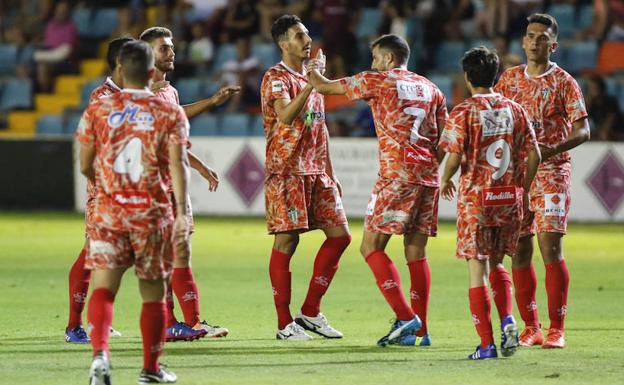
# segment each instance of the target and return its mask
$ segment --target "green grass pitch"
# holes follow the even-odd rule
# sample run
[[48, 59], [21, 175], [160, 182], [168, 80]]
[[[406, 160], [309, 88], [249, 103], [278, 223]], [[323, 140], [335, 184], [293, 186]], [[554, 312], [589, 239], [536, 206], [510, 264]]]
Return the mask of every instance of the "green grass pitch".
[[[434, 345], [429, 348], [375, 347], [376, 340], [388, 331], [392, 314], [375, 285], [373, 277], [358, 252], [362, 229], [361, 221], [352, 222], [353, 242], [343, 257], [340, 268], [321, 309], [345, 336], [341, 341], [316, 338], [312, 342], [292, 343], [274, 340], [276, 324], [268, 275], [268, 263], [271, 241], [261, 219], [232, 219], [198, 218], [193, 243], [193, 265], [200, 292], [203, 317], [210, 322], [228, 327], [232, 333], [225, 339], [167, 344], [163, 359], [178, 375], [180, 384], [295, 384], [299, 385], [348, 384], [624, 384], [624, 225], [571, 225], [564, 249], [571, 274], [571, 286], [566, 326], [567, 348], [556, 351], [533, 348], [519, 350], [514, 357], [473, 363], [464, 358], [479, 343], [469, 315], [467, 296], [467, 270], [464, 262], [454, 259], [455, 231], [452, 223], [441, 223], [438, 237], [430, 240], [428, 252], [432, 273], [432, 284], [429, 323]], [[82, 245], [83, 221], [79, 214], [35, 213], [0, 213], [0, 384], [86, 384], [91, 359], [90, 346], [77, 346], [64, 343], [63, 332], [67, 317], [67, 274]], [[139, 296], [135, 277], [131, 271], [126, 274], [115, 305], [114, 326], [125, 335], [111, 341], [114, 384], [136, 384], [141, 364], [139, 321]], [[322, 240], [322, 232], [313, 232], [302, 236], [299, 248], [293, 259], [293, 314], [297, 312], [305, 294], [315, 253]], [[393, 239], [387, 252], [399, 266], [405, 290], [410, 282], [398, 239]], [[538, 298], [541, 320], [547, 326], [547, 309], [543, 284], [544, 268], [537, 255]], [[493, 319], [496, 328], [498, 320], [494, 307]]]

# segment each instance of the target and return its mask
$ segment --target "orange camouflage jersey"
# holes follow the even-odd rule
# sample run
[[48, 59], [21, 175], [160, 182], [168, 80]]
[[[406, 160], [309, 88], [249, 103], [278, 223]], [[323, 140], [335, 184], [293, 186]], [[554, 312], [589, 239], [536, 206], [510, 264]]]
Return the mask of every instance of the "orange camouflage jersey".
[[340, 80], [349, 99], [365, 99], [372, 109], [379, 145], [379, 153], [380, 167], [379, 174], [381, 178], [434, 187], [439, 185], [438, 164], [435, 154], [440, 133], [448, 116], [445, 96], [434, 84], [424, 77], [403, 69], [398, 68], [389, 71], [379, 72], [367, 71]]
[[76, 136], [81, 143], [94, 145], [96, 153], [94, 164], [98, 189], [95, 205], [94, 225], [112, 230], [129, 231], [133, 230], [140, 231], [153, 228], [159, 228], [171, 224], [173, 219], [170, 195], [167, 190], [167, 182], [170, 178], [169, 173], [168, 144], [187, 144], [188, 121], [181, 107], [163, 101], [147, 90], [124, 90], [89, 105], [81, 119]]
[[325, 172], [328, 153], [328, 133], [325, 121], [323, 96], [314, 89], [309, 96], [302, 113], [294, 119], [290, 125], [280, 122], [273, 103], [278, 99], [294, 99], [309, 82], [306, 77], [290, 68], [282, 61], [268, 70], [263, 77], [261, 88], [261, 97], [265, 136], [267, 140], [265, 170], [267, 177], [272, 174], [293, 175], [311, 175]]
[[[544, 74], [532, 78], [527, 74], [526, 65], [522, 65], [511, 68], [504, 72], [495, 87], [495, 91], [523, 106], [528, 113], [539, 144], [548, 147], [552, 147], [566, 141], [572, 130], [572, 123], [586, 117], [587, 113], [582, 92], [575, 79], [554, 62]], [[544, 161], [540, 166], [540, 170], [556, 170], [569, 164], [570, 156], [568, 152], [564, 152]]]
[[176, 105], [180, 105], [179, 97], [178, 92], [176, 88], [169, 84], [169, 85], [158, 90], [155, 93], [156, 96], [168, 102]]
[[[115, 84], [111, 77], [107, 77], [105, 81], [91, 92], [88, 103], [91, 104], [100, 100], [101, 98], [109, 96], [122, 90]], [[86, 226], [89, 228], [93, 222], [93, 218], [95, 207], [95, 202], [97, 191], [95, 184], [88, 180], [87, 183], [87, 201], [85, 211]]]
[[452, 111], [440, 138], [439, 147], [446, 152], [462, 155], [461, 173], [458, 191], [458, 242], [457, 257], [462, 258], [487, 258], [492, 252], [492, 228], [499, 228], [505, 239], [500, 245], [508, 253], [514, 252], [522, 218], [522, 187], [526, 172], [526, 159], [529, 152], [538, 145], [526, 111], [518, 104], [496, 93], [474, 95], [458, 105]]

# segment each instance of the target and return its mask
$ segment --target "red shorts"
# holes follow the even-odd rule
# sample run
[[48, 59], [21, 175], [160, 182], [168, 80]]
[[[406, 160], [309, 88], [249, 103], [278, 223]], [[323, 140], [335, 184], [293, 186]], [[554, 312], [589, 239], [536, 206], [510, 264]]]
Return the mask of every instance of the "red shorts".
[[458, 210], [457, 231], [457, 243], [456, 254], [457, 258], [469, 260], [470, 259], [486, 260], [501, 254], [514, 255], [516, 251], [519, 237], [521, 224], [519, 220], [500, 227], [488, 227], [479, 225], [477, 218], [467, 216]]
[[569, 172], [558, 170], [556, 172], [550, 171], [539, 171], [532, 185], [530, 193], [530, 212], [525, 214], [522, 225], [521, 232], [521, 236], [533, 235], [534, 233], [550, 232], [566, 234], [567, 224], [570, 206], [570, 177]]
[[270, 234], [295, 230], [325, 229], [345, 225], [347, 221], [336, 184], [327, 174], [309, 175], [282, 175], [274, 174], [269, 176], [265, 183], [265, 202], [267, 227]]
[[89, 252], [85, 261], [85, 268], [90, 270], [99, 269], [111, 269], [135, 266], [135, 273], [138, 278], [148, 280], [162, 279], [166, 278], [171, 274], [173, 266], [173, 255], [171, 238], [172, 232], [172, 226], [170, 226], [142, 231], [116, 231], [92, 225], [89, 232]]
[[383, 178], [378, 180], [374, 187], [367, 209], [364, 226], [366, 231], [384, 234], [403, 234], [418, 233], [433, 237], [437, 234], [438, 202], [439, 188], [413, 184]]

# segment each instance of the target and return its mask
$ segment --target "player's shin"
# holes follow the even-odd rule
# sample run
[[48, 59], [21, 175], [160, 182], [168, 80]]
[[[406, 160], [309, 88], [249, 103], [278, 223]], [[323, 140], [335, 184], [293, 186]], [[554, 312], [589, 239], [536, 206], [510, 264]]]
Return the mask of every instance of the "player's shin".
[[140, 322], [143, 345], [144, 369], [150, 372], [155, 373], [159, 372], [159, 358], [162, 352], [165, 339], [166, 304], [162, 301], [156, 302], [144, 302], [142, 308]]
[[91, 271], [85, 269], [85, 258], [87, 253], [87, 249], [82, 249], [78, 257], [71, 268], [69, 275], [69, 317], [67, 326], [67, 330], [71, 330], [82, 324], [82, 314], [86, 300], [89, 284]]
[[395, 265], [383, 251], [378, 250], [371, 253], [366, 257], [366, 261], [371, 269], [375, 277], [377, 285], [384, 297], [395, 313], [397, 320], [406, 321], [414, 318], [414, 313], [408, 304], [404, 295], [401, 289], [400, 277]]
[[269, 266], [269, 273], [272, 286], [273, 294], [278, 320], [278, 329], [282, 329], [294, 321], [289, 308], [291, 297], [291, 274], [289, 270], [289, 264], [291, 256], [273, 249], [271, 255]]
[[489, 279], [493, 295], [493, 299], [495, 304], [501, 321], [508, 315], [512, 315], [513, 311], [512, 306], [513, 302], [512, 293], [512, 283], [510, 275], [502, 264], [497, 265], [492, 267], [489, 275]]
[[427, 258], [426, 257], [421, 259], [408, 262], [408, 266], [411, 281], [410, 292], [411, 307], [414, 312], [420, 319], [422, 323], [421, 329], [417, 332], [417, 336], [421, 337], [427, 334], [427, 315], [429, 300], [429, 296], [431, 281], [431, 273]]
[[98, 288], [93, 291], [89, 300], [88, 311], [87, 317], [89, 326], [92, 347], [95, 354], [101, 351], [109, 355], [109, 333], [112, 322], [113, 314], [113, 305], [115, 296], [112, 291], [106, 288]]

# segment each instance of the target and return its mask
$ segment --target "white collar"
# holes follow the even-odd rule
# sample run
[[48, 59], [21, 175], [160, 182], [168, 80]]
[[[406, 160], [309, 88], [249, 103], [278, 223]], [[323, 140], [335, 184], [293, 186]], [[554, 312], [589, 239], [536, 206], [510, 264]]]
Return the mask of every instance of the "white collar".
[[145, 94], [150, 96], [154, 96], [154, 94], [149, 90], [150, 89], [146, 87], [142, 89], [133, 89], [125, 88], [121, 90], [121, 92], [135, 94]]
[[555, 62], [551, 62], [551, 64], [549, 68], [543, 73], [539, 75], [535, 76], [530, 76], [527, 71], [528, 67], [528, 65], [529, 64], [525, 65], [524, 73], [527, 78], [539, 78], [544, 77], [550, 74], [551, 73], [558, 67], [556, 63]]
[[118, 86], [112, 79], [112, 77], [108, 76], [105, 81], [105, 84], [107, 84], [111, 87], [117, 91], [121, 91], [121, 87]]
[[473, 97], [491, 97], [496, 96], [501, 94], [494, 92], [490, 93], [482, 94], [475, 94], [471, 96]]
[[287, 65], [284, 61], [280, 61], [278, 64], [282, 66], [288, 71], [294, 75], [297, 76], [305, 78], [305, 75], [296, 71]]

